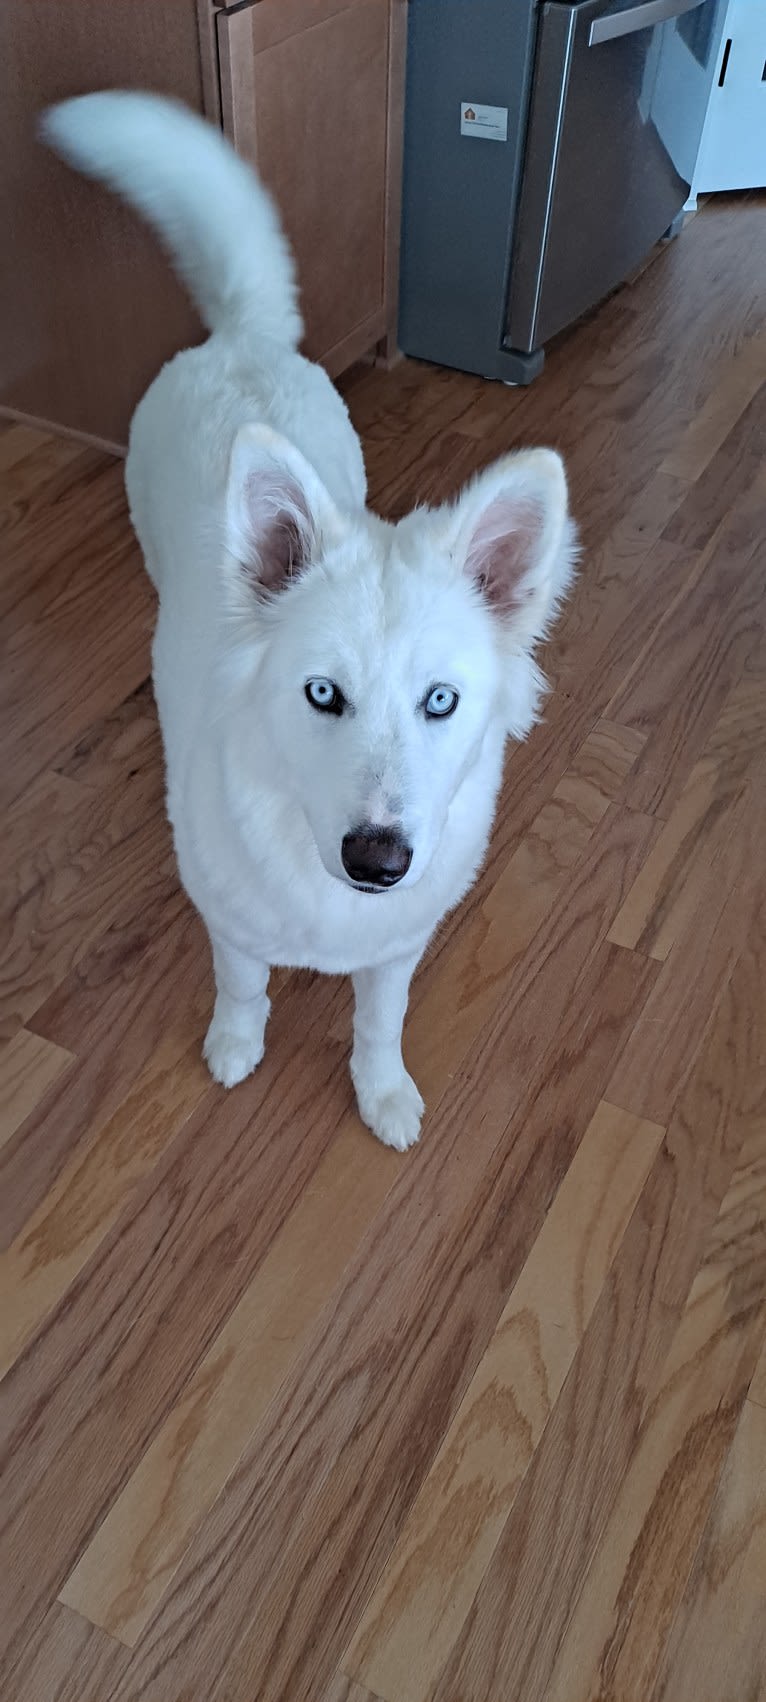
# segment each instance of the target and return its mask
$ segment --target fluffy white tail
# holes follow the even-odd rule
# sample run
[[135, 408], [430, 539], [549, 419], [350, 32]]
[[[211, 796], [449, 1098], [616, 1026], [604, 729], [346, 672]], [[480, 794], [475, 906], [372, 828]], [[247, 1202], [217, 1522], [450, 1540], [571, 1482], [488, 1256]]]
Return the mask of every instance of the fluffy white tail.
[[210, 330], [249, 326], [285, 345], [298, 346], [302, 333], [293, 260], [271, 199], [252, 170], [237, 156], [219, 132], [175, 101], [139, 92], [120, 91], [94, 93], [62, 102], [43, 115], [42, 136], [56, 151], [87, 174], [113, 187], [142, 212], [166, 246]]

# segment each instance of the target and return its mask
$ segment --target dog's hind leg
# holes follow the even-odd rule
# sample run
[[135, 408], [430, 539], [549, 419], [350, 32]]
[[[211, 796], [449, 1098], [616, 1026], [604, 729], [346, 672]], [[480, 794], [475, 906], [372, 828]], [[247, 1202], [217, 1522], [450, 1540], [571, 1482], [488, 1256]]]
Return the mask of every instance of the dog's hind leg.
[[204, 1043], [204, 1056], [213, 1077], [227, 1088], [241, 1081], [255, 1069], [263, 1057], [265, 1029], [270, 1007], [267, 991], [269, 965], [240, 951], [228, 943], [212, 938], [216, 989], [215, 1011]]
[[351, 1068], [360, 1114], [365, 1123], [382, 1142], [403, 1151], [417, 1140], [424, 1106], [416, 1085], [405, 1069], [401, 1049], [402, 1028], [407, 1006], [410, 982], [420, 954], [353, 974], [355, 997], [354, 1040]]

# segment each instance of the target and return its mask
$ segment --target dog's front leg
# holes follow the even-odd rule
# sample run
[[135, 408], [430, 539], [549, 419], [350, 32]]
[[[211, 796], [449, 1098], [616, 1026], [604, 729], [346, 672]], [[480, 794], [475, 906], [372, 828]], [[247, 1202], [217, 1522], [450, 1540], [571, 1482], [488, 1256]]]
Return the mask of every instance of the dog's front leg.
[[355, 997], [354, 1040], [351, 1068], [360, 1114], [367, 1125], [382, 1142], [403, 1151], [417, 1140], [424, 1106], [416, 1085], [405, 1069], [401, 1049], [402, 1028], [407, 1006], [410, 982], [419, 958], [420, 954], [382, 966], [361, 970], [353, 975]]
[[229, 944], [212, 938], [216, 991], [214, 1015], [205, 1039], [204, 1056], [213, 1077], [228, 1088], [241, 1081], [255, 1069], [263, 1057], [265, 1029], [270, 1007], [267, 991], [269, 964], [245, 954]]

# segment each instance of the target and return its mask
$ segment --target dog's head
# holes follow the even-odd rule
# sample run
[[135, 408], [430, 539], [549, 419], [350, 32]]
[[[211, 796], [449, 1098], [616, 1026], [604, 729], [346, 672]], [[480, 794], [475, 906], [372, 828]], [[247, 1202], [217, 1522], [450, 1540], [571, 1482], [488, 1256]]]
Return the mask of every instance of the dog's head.
[[420, 510], [393, 526], [364, 511], [340, 512], [316, 473], [299, 452], [265, 427], [245, 427], [236, 439], [231, 462], [227, 506], [227, 585], [239, 669], [241, 716], [253, 716], [253, 744], [269, 774], [253, 775], [288, 793], [307, 821], [324, 867], [334, 877], [368, 892], [416, 882], [436, 856], [450, 806], [488, 735], [526, 736], [535, 719], [544, 683], [531, 655], [570, 580], [574, 549], [563, 466], [558, 455], [545, 449], [507, 456], [477, 478], [455, 502], [437, 510]]

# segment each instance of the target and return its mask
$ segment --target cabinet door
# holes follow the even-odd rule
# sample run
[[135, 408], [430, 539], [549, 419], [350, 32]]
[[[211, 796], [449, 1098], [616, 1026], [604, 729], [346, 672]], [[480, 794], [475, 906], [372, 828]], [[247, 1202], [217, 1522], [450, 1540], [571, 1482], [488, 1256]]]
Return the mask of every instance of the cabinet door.
[[397, 271], [405, 13], [404, 0], [258, 0], [248, 8], [218, 15], [222, 106], [225, 129], [240, 153], [254, 163], [276, 199], [298, 262], [307, 353], [336, 373], [390, 331]]
[[143, 391], [170, 354], [202, 336], [202, 329], [155, 238], [118, 198], [65, 166], [36, 137], [41, 108], [64, 97], [103, 87], [136, 86], [174, 95], [201, 112], [208, 80], [203, 67], [195, 0], [108, 0], [78, 0], [74, 5], [51, 0], [0, 0], [0, 61], [4, 69], [0, 107], [0, 147], [3, 162], [0, 207], [3, 253], [0, 263], [0, 407], [118, 445], [125, 445], [132, 412]]
[[731, 0], [724, 26], [717, 68], [695, 174], [694, 191], [700, 193], [766, 187], [766, 10], [762, 0]]

